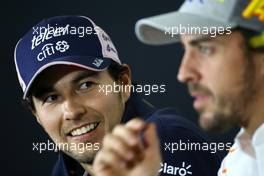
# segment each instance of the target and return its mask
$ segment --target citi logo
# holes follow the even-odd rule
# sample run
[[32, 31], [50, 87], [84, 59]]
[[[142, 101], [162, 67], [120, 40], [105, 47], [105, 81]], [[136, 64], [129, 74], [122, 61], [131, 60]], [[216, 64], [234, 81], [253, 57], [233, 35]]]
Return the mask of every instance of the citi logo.
[[58, 41], [55, 46], [51, 43], [49, 43], [43, 46], [40, 53], [37, 55], [37, 59], [38, 61], [42, 61], [49, 56], [50, 56], [56, 53], [57, 52], [63, 53], [64, 52], [70, 48], [68, 47], [70, 47], [66, 41]]
[[166, 163], [160, 163], [161, 167], [159, 171], [160, 173], [164, 173], [169, 175], [173, 175], [182, 176], [192, 175], [192, 172], [188, 170], [191, 168], [191, 165], [186, 166], [184, 161], [183, 163], [182, 161], [182, 165], [181, 167], [177, 167], [170, 165]]

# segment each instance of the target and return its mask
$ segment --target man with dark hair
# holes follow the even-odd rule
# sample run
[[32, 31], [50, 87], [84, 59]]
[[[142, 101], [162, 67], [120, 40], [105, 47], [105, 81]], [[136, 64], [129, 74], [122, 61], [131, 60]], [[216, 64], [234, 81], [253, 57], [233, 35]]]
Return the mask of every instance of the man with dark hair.
[[[178, 168], [182, 167], [194, 175], [210, 176], [215, 173], [219, 163], [217, 154], [208, 151], [181, 151], [171, 147], [169, 143], [185, 142], [208, 143], [207, 138], [191, 123], [178, 115], [176, 111], [170, 108], [157, 110], [145, 100], [139, 97], [136, 92], [125, 89], [114, 90], [114, 86], [132, 86], [129, 66], [121, 63], [115, 47], [107, 34], [89, 18], [81, 16], [59, 16], [43, 20], [31, 29], [18, 43], [15, 50], [15, 63], [19, 81], [23, 91], [23, 99], [27, 104], [39, 123], [44, 129], [60, 150], [59, 157], [52, 175], [56, 176], [67, 175], [92, 175], [96, 174], [92, 168], [94, 159], [101, 146], [110, 145], [117, 148], [122, 145], [118, 137], [114, 138], [109, 134], [115, 126], [115, 131], [126, 136], [127, 141], [139, 154], [143, 146], [138, 146], [138, 140], [144, 141], [145, 147], [151, 146], [150, 151], [159, 151], [159, 140], [153, 140], [156, 136], [155, 126], [151, 124], [138, 132], [138, 128], [142, 128], [140, 120], [135, 118], [133, 122], [137, 124], [130, 134], [120, 124], [128, 121], [135, 117], [139, 117], [149, 122], [155, 123], [160, 140], [162, 149], [151, 161], [157, 164], [156, 168], [160, 167], [161, 153], [164, 162], [170, 167]], [[125, 157], [128, 161], [134, 159], [133, 153], [122, 153], [125, 150], [119, 150]], [[140, 137], [136, 141], [131, 137], [135, 131]], [[111, 159], [111, 155], [105, 155], [106, 159]], [[170, 149], [164, 149], [166, 143]], [[105, 143], [101, 143], [105, 136]], [[141, 160], [141, 155], [136, 159]], [[178, 169], [173, 173], [179, 173]], [[201, 169], [207, 167], [211, 169]]]
[[[233, 127], [240, 126], [241, 130], [236, 137], [234, 144], [229, 153], [223, 161], [221, 167], [218, 172], [218, 176], [260, 176], [264, 175], [264, 161], [263, 157], [264, 151], [264, 111], [263, 107], [264, 101], [264, 43], [263, 36], [264, 24], [263, 20], [264, 14], [264, 1], [260, 0], [235, 0], [231, 1], [209, 0], [186, 0], [178, 11], [139, 20], [136, 25], [136, 33], [138, 37], [142, 42], [155, 45], [172, 43], [180, 41], [185, 50], [178, 74], [178, 80], [183, 83], [187, 84], [189, 92], [194, 99], [193, 105], [199, 114], [199, 123], [202, 128], [207, 131], [212, 131], [223, 132]], [[121, 171], [115, 172], [116, 168], [114, 166], [104, 169], [104, 155], [112, 150], [111, 146], [104, 146], [96, 160], [95, 168], [103, 175], [107, 175], [110, 171], [115, 175], [121, 172], [125, 175], [130, 175], [135, 169], [139, 175], [146, 173], [155, 176], [155, 172], [149, 173], [148, 170], [155, 170], [154, 163], [143, 164], [134, 160], [134, 167], [126, 167]], [[122, 160], [122, 156], [115, 156], [116, 162], [127, 166], [127, 162]], [[142, 153], [147, 161], [149, 155], [147, 155], [148, 151], [143, 150]], [[133, 121], [129, 125], [124, 127], [128, 130], [133, 127]], [[132, 151], [132, 148], [128, 148], [127, 152]], [[118, 132], [112, 134], [118, 136]], [[142, 122], [143, 127], [146, 125]], [[156, 153], [152, 153], [152, 157]]]

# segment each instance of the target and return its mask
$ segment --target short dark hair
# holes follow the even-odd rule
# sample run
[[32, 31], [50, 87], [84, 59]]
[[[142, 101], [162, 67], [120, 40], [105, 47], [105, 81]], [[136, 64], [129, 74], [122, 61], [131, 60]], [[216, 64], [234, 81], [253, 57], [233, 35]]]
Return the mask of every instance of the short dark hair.
[[[127, 71], [127, 67], [124, 66], [117, 63], [118, 62], [112, 61], [110, 65], [107, 70], [114, 81], [118, 81], [123, 74]], [[32, 91], [33, 93], [32, 89], [34, 89], [34, 85], [33, 84], [32, 88], [28, 94], [28, 95], [25, 99], [25, 101], [23, 98], [22, 102], [23, 106], [27, 108], [26, 109], [30, 110], [32, 112], [36, 111], [35, 110], [35, 108], [32, 97]]]
[[111, 77], [116, 81], [118, 81], [123, 74], [127, 71], [127, 67], [124, 66], [119, 64], [120, 63], [118, 63], [114, 61], [113, 60], [108, 68], [108, 71]]

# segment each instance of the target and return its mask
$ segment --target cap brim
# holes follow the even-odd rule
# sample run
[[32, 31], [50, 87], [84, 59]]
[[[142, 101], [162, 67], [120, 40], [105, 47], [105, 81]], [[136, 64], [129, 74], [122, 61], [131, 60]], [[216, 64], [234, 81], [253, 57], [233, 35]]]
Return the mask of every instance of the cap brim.
[[28, 95], [28, 93], [34, 81], [43, 71], [52, 66], [57, 65], [70, 65], [87, 69], [87, 70], [96, 71], [96, 72], [105, 70], [106, 69], [110, 66], [112, 60], [109, 58], [99, 58], [103, 60], [103, 62], [102, 63], [97, 65], [97, 67], [93, 60], [97, 58], [96, 57], [84, 56], [66, 56], [68, 57], [63, 57], [55, 59], [47, 64], [38, 69], [33, 76], [30, 81], [25, 91], [24, 92], [23, 99], [27, 99], [26, 98]]
[[229, 27], [233, 27], [236, 25], [235, 24], [214, 20], [213, 19], [186, 13], [175, 11], [177, 12], [172, 12], [151, 17], [142, 19], [137, 22], [135, 28], [136, 35], [140, 41], [146, 44], [155, 45], [160, 45], [174, 43], [179, 41], [180, 34], [174, 34], [173, 36], [167, 33], [169, 28], [174, 27], [184, 26], [204, 28], [217, 27], [215, 28], [222, 27], [226, 28]]

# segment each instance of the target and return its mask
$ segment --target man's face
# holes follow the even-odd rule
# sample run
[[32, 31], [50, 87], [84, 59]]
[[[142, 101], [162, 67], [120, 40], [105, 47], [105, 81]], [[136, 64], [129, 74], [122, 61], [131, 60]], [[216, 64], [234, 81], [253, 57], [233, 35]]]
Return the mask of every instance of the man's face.
[[213, 38], [203, 35], [183, 35], [181, 38], [185, 51], [178, 75], [179, 82], [180, 81], [187, 84], [190, 93], [194, 100], [193, 106], [200, 113], [199, 122], [200, 126], [205, 130], [210, 131], [224, 131], [240, 124], [247, 123], [248, 116], [250, 116], [248, 110], [252, 101], [256, 95], [258, 89], [255, 65], [253, 59], [249, 54], [245, 52], [245, 47], [244, 40], [240, 32], [234, 32], [233, 34], [220, 36]]
[[106, 94], [100, 89], [99, 85], [113, 85], [114, 81], [107, 70], [100, 72], [95, 72], [72, 66], [66, 66], [61, 65], [51, 67], [45, 70], [36, 81], [33, 93], [33, 102], [35, 106], [35, 115], [42, 126], [52, 139], [55, 142], [59, 145], [64, 145], [62, 149], [63, 151], [81, 163], [91, 163], [98, 149], [98, 147], [106, 133], [113, 129], [116, 124], [120, 123], [124, 111], [125, 103], [129, 97], [129, 93], [119, 92], [113, 92]]

